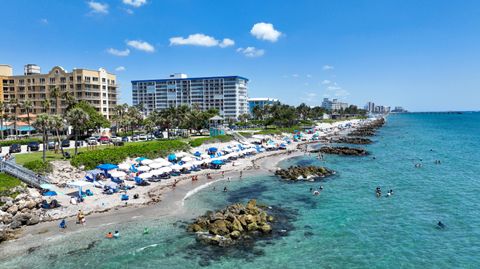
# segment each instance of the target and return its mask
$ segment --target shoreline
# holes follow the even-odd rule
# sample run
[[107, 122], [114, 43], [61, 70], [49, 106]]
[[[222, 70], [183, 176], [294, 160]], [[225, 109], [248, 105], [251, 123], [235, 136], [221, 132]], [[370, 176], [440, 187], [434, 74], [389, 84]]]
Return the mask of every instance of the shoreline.
[[[310, 144], [326, 142], [324, 139], [317, 141], [306, 141], [292, 142], [286, 150], [265, 152], [236, 161], [237, 165], [234, 166], [230, 163], [215, 171], [209, 170], [204, 170], [194, 174], [200, 176], [198, 180], [194, 182], [190, 181], [192, 175], [185, 175], [167, 180], [163, 185], [154, 186], [143, 193], [149, 198], [135, 203], [117, 206], [86, 212], [87, 222], [84, 226], [75, 224], [75, 215], [66, 218], [68, 227], [64, 230], [58, 230], [58, 219], [42, 222], [36, 225], [23, 227], [18, 233], [17, 238], [0, 243], [0, 256], [7, 258], [16, 254], [27, 253], [31, 250], [42, 246], [45, 239], [50, 243], [60, 240], [66, 236], [86, 230], [95, 229], [134, 221], [138, 218], [151, 219], [156, 219], [160, 217], [180, 217], [185, 218], [185, 201], [200, 191], [215, 183], [231, 177], [231, 180], [240, 180], [239, 175], [240, 170], [247, 177], [252, 174], [265, 173], [273, 173], [281, 161], [303, 155]], [[357, 128], [358, 126], [335, 132], [326, 133], [325, 138], [345, 135]], [[215, 178], [210, 180], [205, 177], [209, 173]], [[171, 187], [176, 180], [176, 188]], [[225, 173], [224, 177], [220, 176], [222, 171]]]

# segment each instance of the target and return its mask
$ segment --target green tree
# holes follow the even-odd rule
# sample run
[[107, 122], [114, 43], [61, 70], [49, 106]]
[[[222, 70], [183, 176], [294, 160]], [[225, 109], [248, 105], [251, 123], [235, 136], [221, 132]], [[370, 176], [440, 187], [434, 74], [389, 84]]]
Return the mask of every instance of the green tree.
[[46, 151], [47, 147], [46, 144], [48, 140], [48, 132], [50, 129], [50, 123], [51, 125], [50, 116], [47, 114], [43, 113], [43, 114], [38, 115], [34, 122], [33, 123], [34, 128], [35, 128], [40, 132], [42, 133], [43, 150], [43, 154], [42, 157], [44, 163], [46, 160]]
[[8, 103], [1, 101], [0, 102], [0, 126], [1, 138], [3, 141], [4, 137], [4, 120], [7, 115], [5, 112], [7, 111], [8, 107]]
[[81, 101], [76, 104], [75, 105], [71, 110], [74, 108], [78, 108], [81, 109], [88, 114], [88, 121], [85, 122], [84, 130], [94, 130], [96, 131], [101, 128], [107, 128], [111, 125], [107, 118], [104, 116], [88, 103], [84, 101]]
[[51, 103], [50, 100], [46, 99], [45, 98], [42, 102], [42, 106], [44, 111], [46, 112], [44, 113], [50, 114]]
[[[30, 117], [30, 113], [33, 108], [33, 102], [30, 100], [28, 99], [23, 102], [23, 107], [26, 111], [27, 117], [27, 121], [29, 128], [30, 126], [31, 119]], [[30, 131], [27, 132], [30, 134]]]
[[77, 155], [78, 151], [78, 136], [79, 132], [86, 129], [90, 120], [89, 114], [85, 111], [79, 107], [75, 107], [68, 111], [66, 117], [68, 122], [73, 128], [75, 136], [75, 155]]
[[61, 145], [60, 131], [63, 131], [66, 127], [65, 120], [59, 115], [52, 115], [50, 120], [51, 126], [52, 129], [55, 130], [57, 144], [55, 147], [55, 153], [59, 152], [58, 151], [58, 146], [60, 149], [63, 156], [64, 154], [63, 146], [62, 148]]
[[50, 89], [49, 93], [50, 99], [53, 99], [53, 103], [55, 107], [55, 113], [60, 113], [60, 104], [59, 100], [61, 96], [61, 93], [59, 88], [58, 87], [54, 87]]
[[303, 120], [307, 120], [309, 116], [311, 109], [311, 108], [304, 103], [303, 103], [296, 107], [296, 112], [297, 112], [299, 117]]
[[16, 139], [17, 139], [18, 132], [17, 128], [18, 114], [19, 101], [15, 98], [11, 99], [9, 101], [10, 112], [13, 108], [13, 113], [10, 115], [12, 120], [14, 123], [15, 140]]

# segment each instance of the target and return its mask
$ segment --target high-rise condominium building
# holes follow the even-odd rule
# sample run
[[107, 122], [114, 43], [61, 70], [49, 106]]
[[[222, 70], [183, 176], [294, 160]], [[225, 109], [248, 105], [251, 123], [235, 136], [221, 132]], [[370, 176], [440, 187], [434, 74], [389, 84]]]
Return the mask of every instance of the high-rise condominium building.
[[270, 98], [249, 98], [248, 101], [249, 109], [249, 113], [252, 114], [253, 112], [254, 107], [260, 107], [262, 108], [266, 106], [267, 105], [272, 105], [279, 102], [279, 100], [278, 99]]
[[247, 87], [248, 79], [243, 77], [237, 76], [196, 77], [190, 79], [184, 74], [174, 74], [166, 79], [140, 80], [132, 81], [132, 85], [133, 105], [143, 104], [144, 111], [147, 115], [156, 110], [160, 111], [169, 107], [177, 107], [183, 105], [187, 105], [192, 107], [196, 107], [201, 110], [216, 109], [219, 111], [220, 115], [226, 118], [236, 119], [243, 114], [248, 113], [247, 96]]
[[[116, 76], [101, 68], [97, 70], [79, 69], [74, 69], [70, 72], [68, 72], [60, 66], [53, 67], [48, 73], [42, 74], [39, 66], [33, 64], [29, 64], [25, 66], [23, 75], [13, 75], [12, 68], [6, 65], [0, 65], [0, 100], [6, 103], [16, 100], [21, 105], [26, 99], [32, 102], [33, 108], [29, 111], [31, 114], [50, 113], [63, 115], [66, 111], [67, 104], [65, 98], [69, 95], [78, 101], [85, 101], [89, 103], [99, 112], [109, 119], [113, 114], [113, 109], [117, 103], [118, 88], [116, 82]], [[26, 109], [19, 105], [11, 109], [17, 109], [17, 113], [26, 114]]]
[[348, 108], [348, 103], [341, 102], [336, 99], [330, 100], [328, 98], [324, 98], [323, 102], [322, 103], [322, 107], [326, 109], [327, 110], [335, 111]]

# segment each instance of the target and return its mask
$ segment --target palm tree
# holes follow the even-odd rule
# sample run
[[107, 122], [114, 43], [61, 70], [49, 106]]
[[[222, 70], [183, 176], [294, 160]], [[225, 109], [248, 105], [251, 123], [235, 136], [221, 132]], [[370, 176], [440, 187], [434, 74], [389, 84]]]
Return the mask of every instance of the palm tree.
[[129, 107], [128, 104], [123, 104], [121, 105], [116, 105], [114, 108], [114, 119], [116, 123], [116, 134], [118, 133], [121, 128], [122, 124], [124, 123], [124, 119], [125, 115], [128, 110]]
[[74, 107], [78, 102], [76, 98], [75, 100], [74, 93], [71, 91], [66, 91], [62, 94], [62, 98], [65, 99], [67, 107], [66, 108], [67, 111]]
[[67, 120], [69, 123], [73, 128], [75, 135], [75, 155], [77, 155], [78, 151], [78, 135], [79, 131], [83, 129], [89, 119], [89, 115], [83, 110], [79, 108], [74, 108], [70, 110], [69, 110], [66, 115]]
[[43, 144], [43, 156], [42, 156], [44, 163], [46, 160], [46, 148], [47, 148], [46, 144], [48, 140], [48, 132], [50, 128], [50, 116], [44, 113], [39, 115], [38, 115], [36, 119], [33, 123], [34, 129], [35, 127], [38, 131], [42, 132]]
[[3, 141], [4, 137], [4, 133], [3, 126], [5, 113], [8, 107], [8, 104], [2, 101], [0, 101], [0, 126], [1, 138]]
[[59, 99], [61, 97], [61, 93], [59, 88], [57, 87], [55, 87], [49, 90], [51, 91], [49, 93], [51, 99], [52, 97], [55, 101], [55, 111], [57, 114], [60, 113], [59, 104], [60, 104]]
[[45, 111], [45, 113], [49, 114], [50, 112], [51, 104], [50, 100], [46, 99], [42, 101], [42, 106]]
[[64, 154], [63, 147], [61, 147], [60, 130], [64, 130], [66, 126], [65, 127], [65, 122], [63, 118], [59, 115], [54, 115], [52, 116], [51, 117], [51, 128], [55, 130], [57, 140], [57, 146], [56, 145], [55, 148], [55, 153], [57, 153], [57, 147], [58, 146], [60, 149], [63, 157]]
[[[23, 103], [23, 107], [26, 111], [27, 117], [27, 121], [29, 128], [30, 126], [30, 121], [31, 121], [30, 117], [30, 113], [33, 107], [33, 103], [32, 101], [27, 99]], [[28, 132], [29, 136], [30, 134], [30, 129]]]
[[11, 119], [15, 122], [14, 123], [15, 139], [17, 139], [18, 132], [17, 129], [17, 122], [18, 118], [17, 109], [19, 105], [18, 99], [14, 98], [9, 100], [9, 105], [12, 110], [13, 107], [13, 115], [11, 115]]

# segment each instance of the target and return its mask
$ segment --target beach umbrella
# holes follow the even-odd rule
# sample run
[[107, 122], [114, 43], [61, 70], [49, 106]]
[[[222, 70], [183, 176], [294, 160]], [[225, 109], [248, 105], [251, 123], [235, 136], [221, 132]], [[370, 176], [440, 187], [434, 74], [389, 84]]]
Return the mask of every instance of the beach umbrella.
[[188, 156], [186, 156], [181, 159], [183, 162], [188, 162], [192, 161], [192, 158]]
[[135, 160], [138, 162], [140, 162], [144, 160], [149, 159], [145, 157], [140, 157]]
[[210, 152], [216, 152], [219, 150], [215, 147], [211, 147], [207, 150]]
[[155, 176], [158, 175], [160, 175], [164, 173], [161, 169], [155, 169], [157, 170], [153, 170], [148, 173], [150, 173]]
[[167, 166], [171, 164], [169, 161], [163, 158], [156, 158], [158, 159], [154, 159], [155, 164], [156, 163], [159, 163], [165, 166]]
[[163, 167], [158, 170], [162, 171], [162, 175], [164, 173], [169, 173], [173, 171], [172, 168], [168, 167]]
[[71, 182], [67, 183], [67, 186], [77, 188], [79, 189], [79, 196], [83, 195], [82, 194], [82, 188], [88, 186], [92, 186], [93, 184], [93, 183], [86, 181], [73, 181], [75, 182]]
[[200, 165], [204, 164], [205, 162], [206, 161], [196, 160], [198, 161], [193, 161], [192, 163], [197, 166]]
[[184, 152], [180, 152], [176, 154], [177, 158], [181, 158], [190, 155], [188, 153]]
[[49, 191], [45, 192], [41, 195], [49, 197], [53, 196], [56, 196], [57, 194], [57, 192], [53, 191]]
[[101, 164], [96, 167], [96, 168], [107, 171], [110, 170], [117, 169], [118, 167], [117, 165], [106, 163], [108, 164]]
[[146, 165], [152, 164], [154, 161], [149, 159], [144, 159], [146, 160], [142, 160], [141, 163], [141, 164]]
[[179, 164], [175, 164], [169, 167], [173, 170], [177, 170], [177, 171], [182, 169], [182, 166], [178, 165]]
[[223, 161], [221, 160], [215, 160], [211, 161], [212, 164], [217, 165], [222, 165], [223, 163]]
[[190, 169], [193, 165], [194, 167], [193, 163], [189, 162], [184, 164], [183, 163], [182, 168]]
[[202, 154], [201, 157], [202, 159], [206, 159], [210, 158], [210, 155], [206, 154]]
[[201, 156], [201, 153], [198, 151], [197, 150], [194, 154], [194, 156], [199, 157]]
[[125, 172], [116, 170], [117, 171], [113, 171], [109, 173], [112, 177], [117, 178], [125, 177], [126, 175], [126, 173]]
[[126, 163], [122, 163], [118, 165], [118, 168], [122, 170], [129, 170], [131, 165], [131, 164]]
[[169, 154], [167, 158], [169, 159], [167, 160], [171, 162], [176, 160], [177, 158], [178, 157], [174, 154]]
[[149, 164], [149, 167], [153, 169], [156, 169], [166, 165], [163, 164], [158, 162], [154, 162], [154, 163]]
[[139, 177], [143, 179], [145, 179], [149, 178], [153, 176], [152, 173], [148, 172], [144, 173], [143, 173], [138, 176]]
[[145, 172], [150, 170], [150, 167], [148, 166], [141, 166], [137, 168], [138, 171]]
[[110, 187], [115, 189], [116, 188], [118, 187], [118, 184], [114, 182], [110, 181], [106, 182], [102, 185]]

